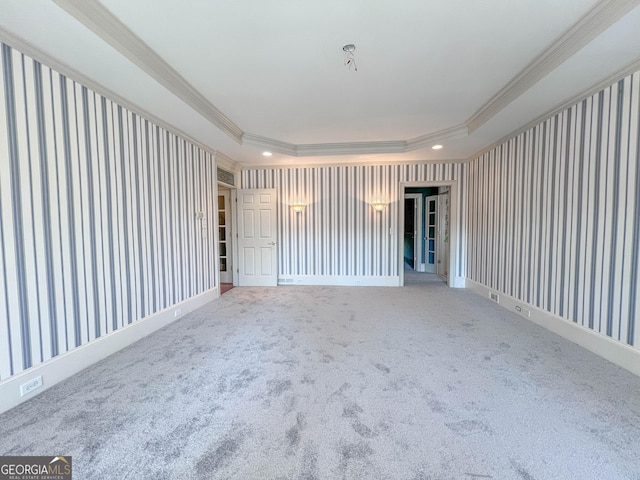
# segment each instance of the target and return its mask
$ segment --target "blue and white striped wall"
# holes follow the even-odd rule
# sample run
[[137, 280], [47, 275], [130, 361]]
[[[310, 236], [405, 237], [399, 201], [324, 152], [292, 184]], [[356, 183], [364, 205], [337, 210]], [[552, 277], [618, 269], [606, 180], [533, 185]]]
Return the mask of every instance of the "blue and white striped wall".
[[[331, 166], [298, 168], [247, 169], [242, 172], [242, 188], [273, 188], [277, 190], [279, 225], [278, 269], [281, 282], [291, 279], [299, 283], [398, 285], [399, 271], [398, 238], [401, 184], [412, 182], [458, 182], [457, 224], [459, 258], [464, 258], [464, 239], [466, 195], [463, 174], [466, 164], [442, 164], [381, 165], [373, 166]], [[382, 212], [374, 212], [370, 204], [377, 200], [388, 202], [388, 208]], [[308, 206], [302, 213], [294, 213], [288, 205], [301, 201]], [[466, 262], [461, 260], [455, 274], [464, 278]]]
[[181, 302], [213, 289], [217, 285], [212, 234], [204, 239], [196, 211], [205, 211], [209, 225], [214, 225], [213, 212], [216, 178], [213, 155], [2, 43], [0, 78], [0, 381], [127, 327]]
[[640, 72], [629, 76], [508, 141], [471, 162], [468, 169], [467, 276], [474, 282], [552, 315], [569, 321], [628, 346], [640, 346], [640, 175]]

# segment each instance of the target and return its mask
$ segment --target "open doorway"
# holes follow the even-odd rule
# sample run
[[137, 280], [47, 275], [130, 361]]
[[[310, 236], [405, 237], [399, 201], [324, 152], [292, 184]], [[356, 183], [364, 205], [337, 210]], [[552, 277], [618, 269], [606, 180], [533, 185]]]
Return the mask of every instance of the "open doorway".
[[400, 222], [399, 229], [402, 233], [401, 254], [401, 285], [436, 283], [449, 283], [450, 259], [449, 210], [449, 185], [436, 184], [430, 183], [418, 184], [402, 185], [402, 196]]

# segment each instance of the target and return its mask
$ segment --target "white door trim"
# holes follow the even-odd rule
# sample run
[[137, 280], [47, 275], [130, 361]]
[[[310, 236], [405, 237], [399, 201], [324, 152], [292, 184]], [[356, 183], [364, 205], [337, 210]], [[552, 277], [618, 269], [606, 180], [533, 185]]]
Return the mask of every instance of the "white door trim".
[[449, 253], [449, 275], [446, 283], [451, 287], [456, 288], [464, 288], [465, 284], [464, 278], [458, 278], [456, 275], [460, 261], [457, 247], [459, 234], [457, 230], [458, 218], [458, 183], [455, 179], [450, 181], [401, 182], [399, 188], [399, 216], [398, 214], [399, 223], [397, 226], [398, 249], [397, 256], [399, 280], [399, 286], [404, 286], [404, 263], [403, 240], [404, 233], [403, 229], [404, 215], [404, 199], [406, 188], [413, 187], [429, 187], [450, 186], [450, 191], [449, 206], [450, 212]]

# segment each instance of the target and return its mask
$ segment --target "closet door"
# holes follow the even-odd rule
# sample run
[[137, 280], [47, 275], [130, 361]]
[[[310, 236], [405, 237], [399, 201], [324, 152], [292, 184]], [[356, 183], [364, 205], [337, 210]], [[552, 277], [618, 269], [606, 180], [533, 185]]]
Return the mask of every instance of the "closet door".
[[238, 238], [238, 286], [277, 286], [277, 217], [276, 193], [275, 189], [254, 190], [237, 190]]

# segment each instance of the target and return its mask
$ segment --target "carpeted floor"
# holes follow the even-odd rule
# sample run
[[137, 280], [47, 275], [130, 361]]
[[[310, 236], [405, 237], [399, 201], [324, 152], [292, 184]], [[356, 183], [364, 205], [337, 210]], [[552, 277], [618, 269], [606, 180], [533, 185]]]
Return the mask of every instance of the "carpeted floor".
[[75, 480], [92, 479], [407, 479], [640, 479], [640, 379], [468, 291], [448, 289], [437, 276], [408, 277], [404, 288], [316, 287], [235, 288], [215, 301], [0, 417], [0, 453], [4, 455], [72, 455]]

